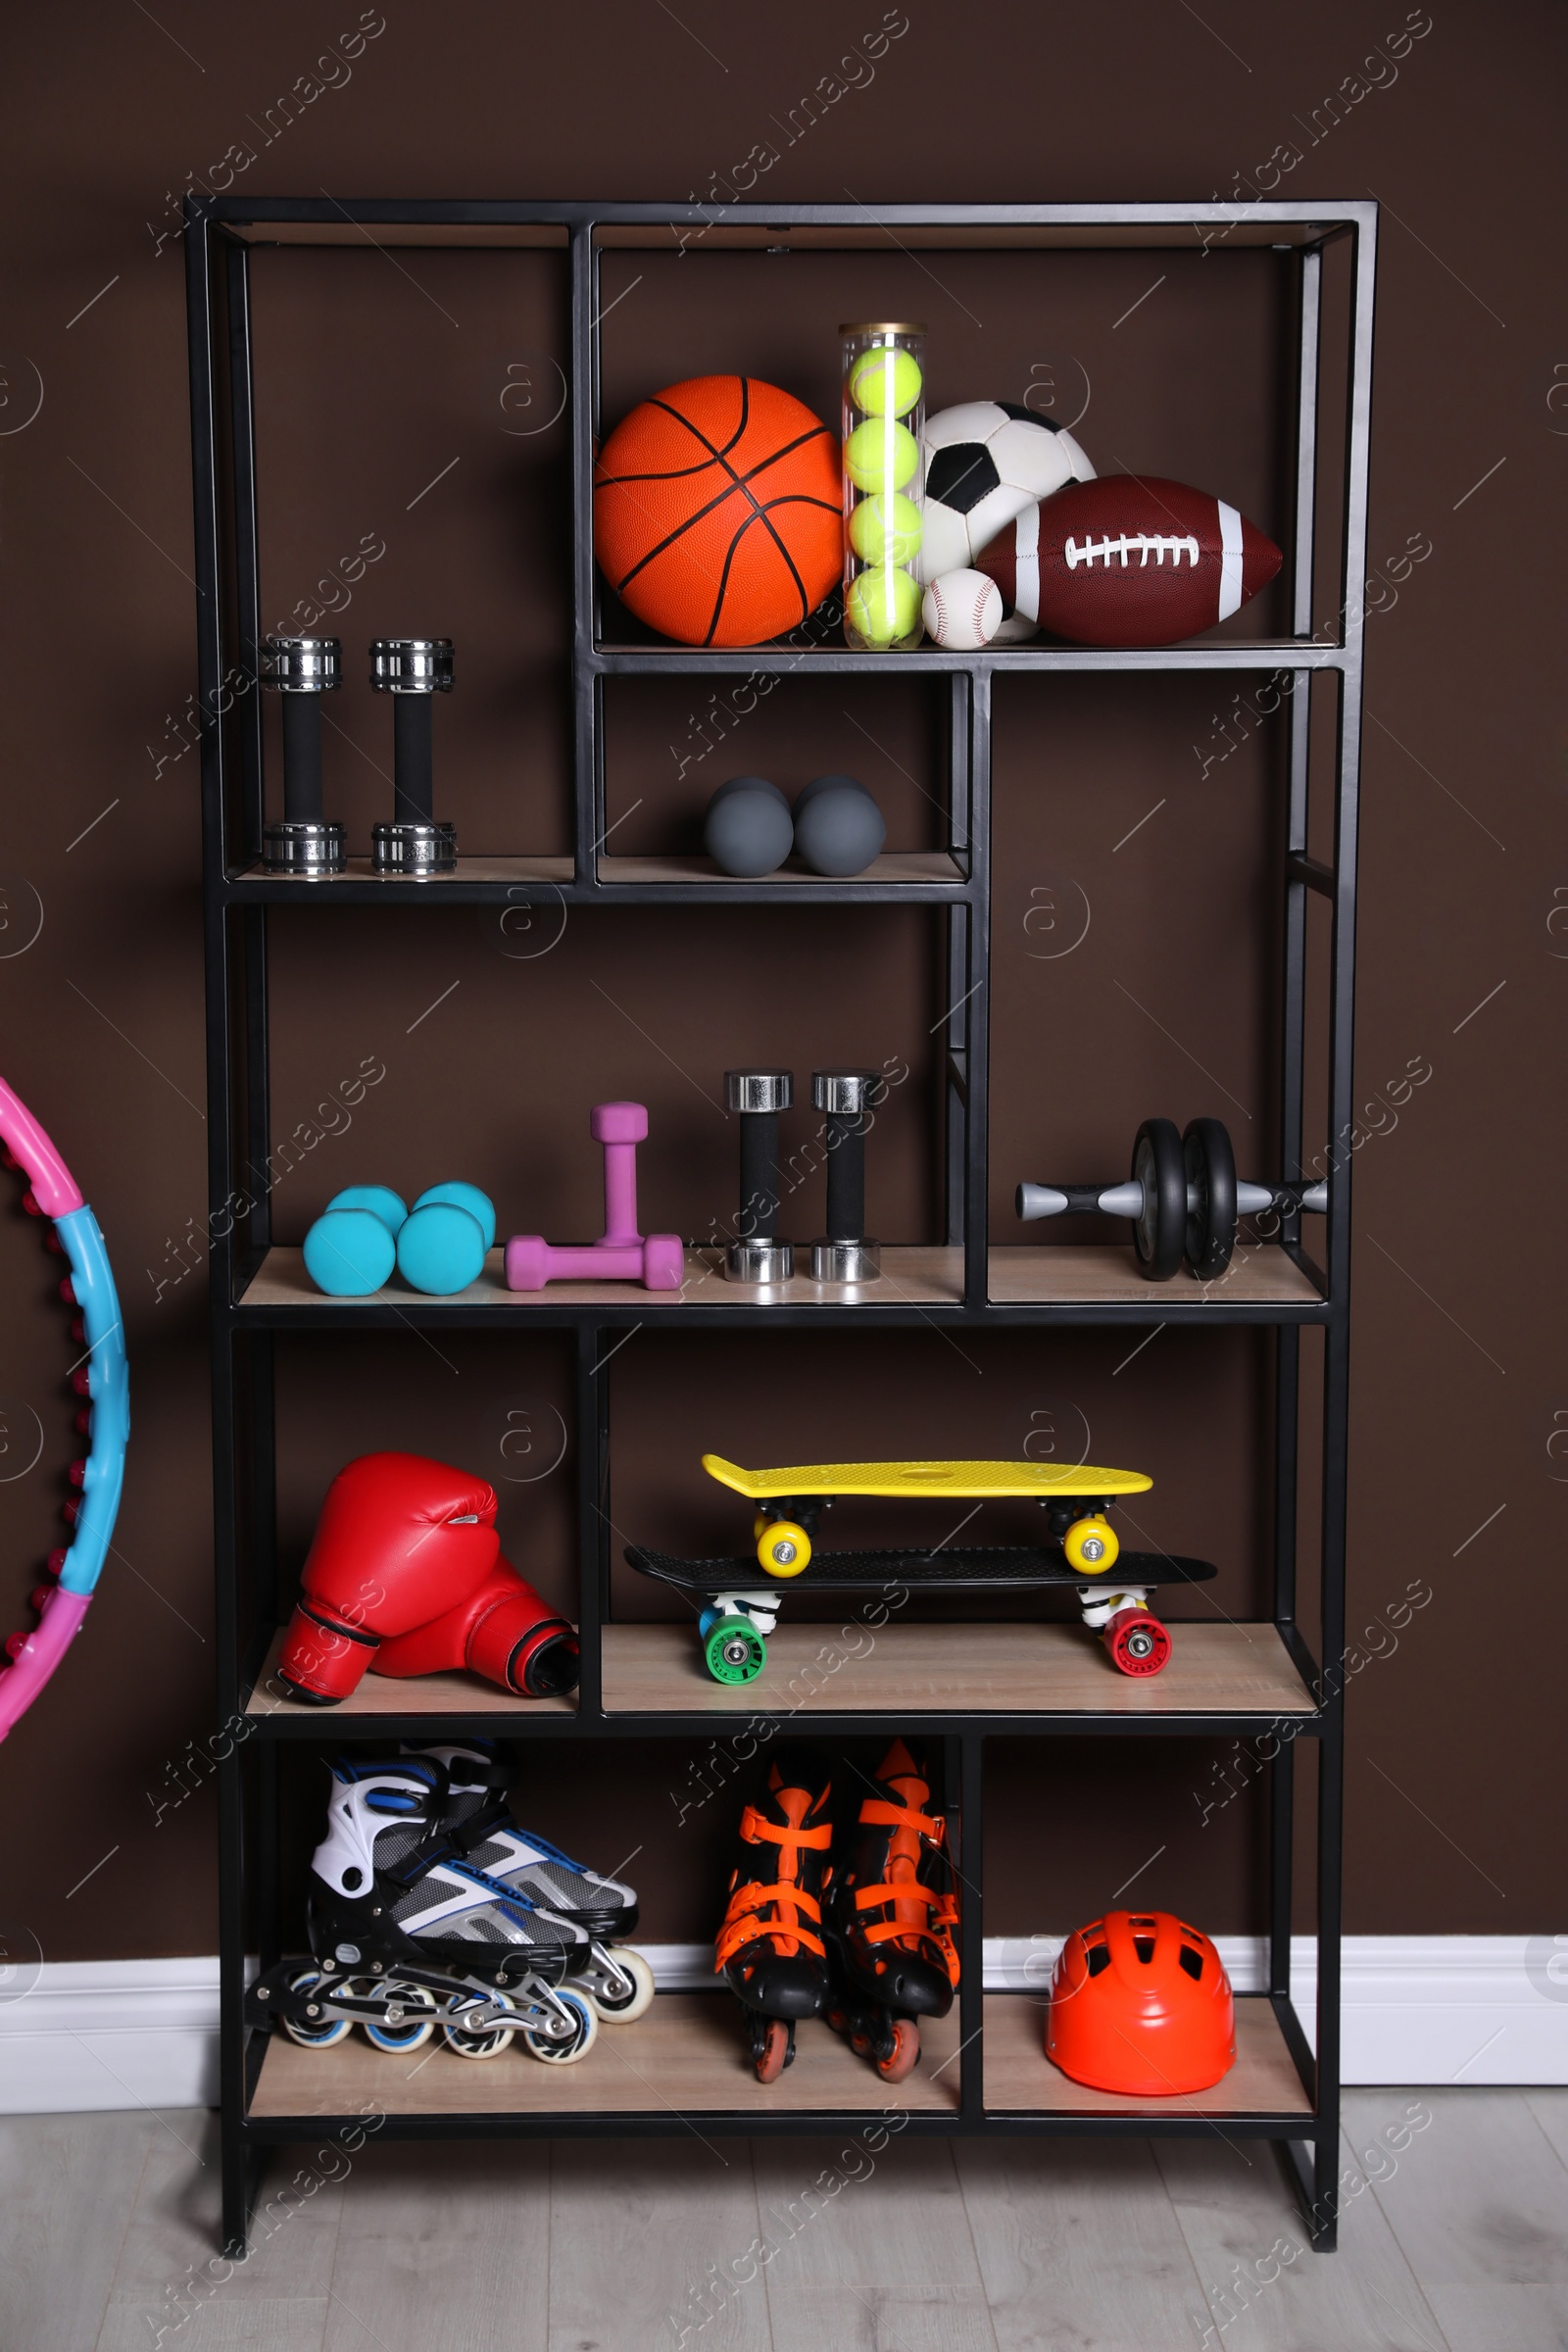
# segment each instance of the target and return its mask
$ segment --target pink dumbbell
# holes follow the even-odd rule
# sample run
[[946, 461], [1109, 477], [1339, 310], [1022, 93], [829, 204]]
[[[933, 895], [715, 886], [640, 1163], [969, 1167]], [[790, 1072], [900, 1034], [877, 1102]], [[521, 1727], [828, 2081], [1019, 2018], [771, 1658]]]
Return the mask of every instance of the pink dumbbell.
[[678, 1290], [684, 1278], [684, 1255], [681, 1238], [671, 1235], [641, 1236], [637, 1227], [636, 1144], [647, 1137], [649, 1121], [645, 1105], [620, 1101], [596, 1106], [591, 1115], [591, 1133], [604, 1147], [606, 1229], [600, 1241], [581, 1247], [554, 1247], [538, 1236], [513, 1236], [504, 1255], [507, 1285], [513, 1291], [537, 1292], [553, 1280], [622, 1280], [640, 1282], [650, 1290]]

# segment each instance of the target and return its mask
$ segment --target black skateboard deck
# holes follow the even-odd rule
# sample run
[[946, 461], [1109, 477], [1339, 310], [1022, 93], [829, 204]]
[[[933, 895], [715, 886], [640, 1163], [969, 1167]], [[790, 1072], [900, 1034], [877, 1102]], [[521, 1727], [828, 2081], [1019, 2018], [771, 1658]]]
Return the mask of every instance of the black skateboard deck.
[[1068, 1565], [1059, 1545], [1037, 1547], [948, 1547], [934, 1553], [897, 1549], [814, 1551], [808, 1567], [785, 1586], [770, 1583], [752, 1553], [709, 1560], [690, 1560], [628, 1544], [623, 1555], [632, 1567], [656, 1580], [701, 1597], [769, 1588], [769, 1600], [803, 1592], [878, 1591], [889, 1585], [916, 1587], [927, 1592], [970, 1593], [1067, 1587], [1084, 1593], [1204, 1582], [1217, 1574], [1213, 1563], [1179, 1555], [1122, 1550], [1110, 1571], [1097, 1577]]

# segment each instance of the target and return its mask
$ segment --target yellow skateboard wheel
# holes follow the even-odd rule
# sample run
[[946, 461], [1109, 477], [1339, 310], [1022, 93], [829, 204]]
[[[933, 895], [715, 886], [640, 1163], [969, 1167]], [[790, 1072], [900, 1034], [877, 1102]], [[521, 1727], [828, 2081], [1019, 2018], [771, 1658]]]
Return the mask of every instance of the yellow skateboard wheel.
[[765, 1571], [776, 1578], [792, 1578], [804, 1572], [811, 1557], [811, 1541], [802, 1527], [788, 1519], [767, 1522], [764, 1533], [757, 1541], [757, 1557]]
[[1097, 1513], [1073, 1523], [1065, 1536], [1063, 1549], [1067, 1563], [1074, 1571], [1094, 1575], [1103, 1573], [1111, 1568], [1119, 1554], [1119, 1542], [1103, 1515]]

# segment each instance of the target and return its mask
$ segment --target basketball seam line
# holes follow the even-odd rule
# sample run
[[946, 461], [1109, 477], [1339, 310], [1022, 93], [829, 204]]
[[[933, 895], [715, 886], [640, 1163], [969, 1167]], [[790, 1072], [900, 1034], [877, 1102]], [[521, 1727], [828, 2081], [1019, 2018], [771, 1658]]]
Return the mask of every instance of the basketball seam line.
[[[711, 514], [732, 495], [735, 487], [733, 482], [707, 506], [688, 518], [648, 552], [612, 584], [617, 593], [643, 568], [693, 527]], [[841, 513], [839, 506], [806, 493], [783, 493], [763, 508], [753, 493], [747, 492], [756, 512], [741, 528], [750, 527], [750, 522], [777, 506], [790, 503], [806, 504], [833, 514]]]

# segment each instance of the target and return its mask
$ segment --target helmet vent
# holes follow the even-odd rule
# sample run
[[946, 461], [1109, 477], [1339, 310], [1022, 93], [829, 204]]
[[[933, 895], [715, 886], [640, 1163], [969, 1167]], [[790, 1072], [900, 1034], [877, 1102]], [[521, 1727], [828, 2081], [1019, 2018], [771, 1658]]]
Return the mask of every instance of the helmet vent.
[[1179, 1964], [1194, 1981], [1201, 1981], [1203, 1970], [1203, 1961], [1201, 1953], [1191, 1946], [1184, 1944], [1178, 1954]]
[[1135, 1950], [1140, 1963], [1146, 1965], [1152, 1962], [1154, 1950], [1154, 1938], [1148, 1936], [1135, 1936], [1134, 1941]]
[[1089, 1947], [1086, 1956], [1088, 1973], [1091, 1979], [1096, 1978], [1110, 1965], [1110, 1955], [1107, 1945], [1102, 1941]]

